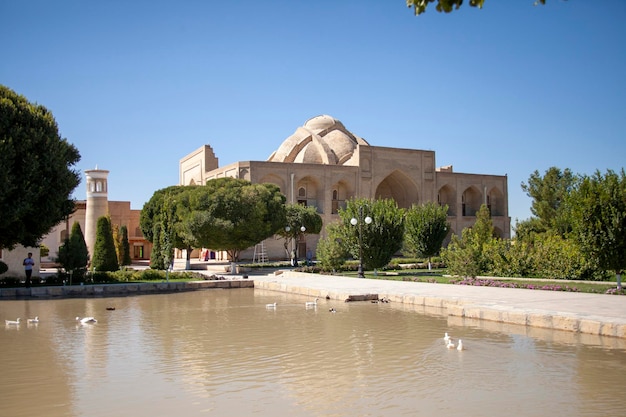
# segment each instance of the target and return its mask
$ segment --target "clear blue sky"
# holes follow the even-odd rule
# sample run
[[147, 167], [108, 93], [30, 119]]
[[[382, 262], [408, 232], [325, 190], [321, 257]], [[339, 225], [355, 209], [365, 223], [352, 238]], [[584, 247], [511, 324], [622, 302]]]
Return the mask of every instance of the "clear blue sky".
[[[76, 169], [109, 169], [109, 200], [130, 201], [133, 209], [141, 209], [155, 190], [178, 183], [178, 160], [208, 142], [223, 165], [244, 160], [265, 160], [299, 126], [314, 115], [329, 114], [372, 145], [435, 150], [437, 167], [452, 164], [456, 172], [508, 175], [509, 211], [513, 222], [529, 218], [531, 201], [519, 187], [535, 169], [543, 174], [551, 165], [580, 174], [622, 169], [626, 153], [626, 0], [548, 0], [547, 6], [533, 6], [534, 0], [501, 1], [487, 0], [482, 10], [465, 6], [450, 15], [437, 13], [433, 8], [417, 18], [403, 0], [237, 1], [190, 1], [0, 0], [0, 83], [53, 111], [62, 136], [79, 148], [82, 158]], [[76, 199], [85, 199], [84, 182], [75, 192]]]

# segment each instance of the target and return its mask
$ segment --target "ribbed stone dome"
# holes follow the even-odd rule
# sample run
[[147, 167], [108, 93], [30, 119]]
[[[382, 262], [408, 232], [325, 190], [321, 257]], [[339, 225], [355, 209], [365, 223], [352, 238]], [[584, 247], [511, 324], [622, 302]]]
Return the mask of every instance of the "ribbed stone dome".
[[339, 120], [327, 115], [320, 115], [306, 121], [302, 127], [298, 127], [294, 133], [286, 139], [267, 161], [273, 162], [304, 163], [338, 165], [352, 165], [352, 158], [358, 145], [370, 146], [365, 140], [352, 134], [345, 127]]
[[340, 128], [346, 129], [339, 121], [328, 115], [321, 115], [312, 118], [308, 120], [304, 123], [304, 127], [316, 133], [329, 128], [338, 125], [342, 127]]

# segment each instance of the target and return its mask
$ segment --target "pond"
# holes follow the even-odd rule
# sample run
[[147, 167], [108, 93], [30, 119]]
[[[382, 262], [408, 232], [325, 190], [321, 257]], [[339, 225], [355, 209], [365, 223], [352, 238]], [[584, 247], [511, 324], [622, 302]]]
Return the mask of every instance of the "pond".
[[[626, 416], [622, 385], [626, 382], [626, 341], [452, 318], [392, 303], [319, 301], [315, 307], [306, 308], [307, 297], [256, 289], [230, 289], [116, 298], [0, 301], [0, 320], [21, 318], [21, 325], [4, 325], [1, 338], [0, 416], [77, 416], [231, 416], [235, 415], [322, 416], [430, 416], [437, 414], [483, 416], [511, 415], [520, 416]], [[462, 339], [466, 350], [447, 349], [442, 338], [447, 331], [455, 340]], [[97, 323], [83, 326], [74, 319], [78, 316], [95, 316]], [[38, 324], [26, 324], [26, 318], [40, 316]], [[266, 304], [276, 302], [276, 308], [266, 308]]]

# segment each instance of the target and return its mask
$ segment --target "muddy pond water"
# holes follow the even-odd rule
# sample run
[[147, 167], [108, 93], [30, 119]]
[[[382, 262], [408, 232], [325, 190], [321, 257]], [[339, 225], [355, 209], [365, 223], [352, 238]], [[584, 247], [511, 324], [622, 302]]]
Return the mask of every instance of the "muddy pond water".
[[[0, 416], [92, 417], [219, 416], [431, 416], [444, 414], [450, 416], [626, 416], [626, 341], [454, 318], [393, 303], [319, 301], [315, 307], [306, 308], [307, 297], [256, 289], [234, 289], [114, 298], [0, 301]], [[446, 348], [443, 338], [445, 331], [467, 348], [462, 351]], [[78, 316], [95, 316], [97, 323], [83, 326], [74, 319]], [[25, 320], [39, 315], [39, 323], [29, 324]], [[21, 325], [3, 323], [21, 317]], [[276, 301], [276, 308], [265, 307]]]

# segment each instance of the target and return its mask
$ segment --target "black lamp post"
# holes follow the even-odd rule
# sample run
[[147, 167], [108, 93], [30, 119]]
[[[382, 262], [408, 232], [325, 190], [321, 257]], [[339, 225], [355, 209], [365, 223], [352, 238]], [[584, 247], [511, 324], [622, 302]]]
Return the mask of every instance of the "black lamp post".
[[364, 278], [363, 265], [362, 242], [362, 225], [364, 221], [367, 225], [372, 223], [372, 219], [369, 215], [363, 218], [363, 207], [359, 205], [359, 218], [351, 218], [350, 223], [354, 226], [358, 226], [358, 233], [359, 255], [359, 261], [358, 272], [357, 277]]
[[[295, 250], [293, 247], [293, 237], [289, 237], [289, 239], [285, 244], [286, 248], [289, 252], [289, 255], [291, 259], [291, 266], [297, 266], [297, 260], [294, 255], [295, 255]], [[285, 228], [285, 230], [288, 235], [291, 230], [291, 228], [288, 224]], [[290, 241], [291, 245], [291, 248], [287, 248], [287, 246]]]
[[[297, 234], [295, 238], [294, 237], [295, 241], [294, 254], [295, 259], [294, 264], [295, 262], [295, 266], [298, 266], [298, 257], [299, 241], [301, 238], [300, 234]], [[306, 230], [306, 227], [301, 225], [300, 230], [303, 235]]]

